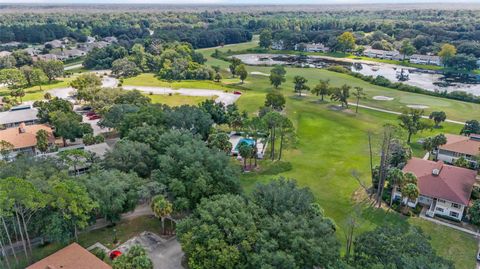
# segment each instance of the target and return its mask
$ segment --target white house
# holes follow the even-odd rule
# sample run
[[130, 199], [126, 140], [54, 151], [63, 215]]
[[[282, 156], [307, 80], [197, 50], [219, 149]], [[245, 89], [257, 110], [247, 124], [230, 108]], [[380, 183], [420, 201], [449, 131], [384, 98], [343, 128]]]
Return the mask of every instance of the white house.
[[[465, 209], [468, 207], [473, 186], [476, 180], [477, 171], [445, 164], [442, 161], [438, 162], [416, 158], [411, 158], [403, 169], [404, 172], [410, 172], [416, 175], [418, 182], [418, 186], [420, 194], [419, 198], [414, 201], [409, 201], [405, 198], [403, 202], [414, 208], [418, 204], [428, 207], [426, 215], [432, 217], [437, 215], [454, 219], [461, 221], [464, 215]], [[395, 199], [401, 198], [401, 190], [399, 189], [394, 194]]]
[[38, 112], [38, 109], [33, 107], [30, 105], [19, 105], [21, 106], [12, 107], [9, 111], [0, 112], [0, 125], [6, 128], [18, 127], [22, 122], [26, 125], [31, 125], [36, 124], [40, 121], [37, 116]]
[[363, 51], [363, 55], [371, 58], [375, 58], [395, 60], [403, 60], [403, 55], [400, 54], [400, 52], [395, 50], [391, 51], [374, 49], [370, 48], [366, 48], [364, 52]]
[[296, 50], [302, 50], [306, 52], [326, 52], [330, 51], [330, 48], [321, 43], [299, 43], [301, 44], [296, 44], [294, 48]]
[[475, 156], [480, 156], [480, 134], [473, 134], [469, 136], [456, 135], [450, 134], [446, 134], [447, 142], [446, 144], [439, 147], [438, 152], [438, 159], [447, 163], [453, 164], [459, 158], [463, 157], [469, 161], [472, 165], [472, 167], [477, 167], [478, 163]]
[[435, 65], [440, 66], [441, 64], [441, 58], [438, 56], [426, 55], [414, 54], [410, 56], [410, 63], [416, 64]]
[[3, 57], [10, 56], [12, 53], [8, 51], [0, 51], [0, 57]]
[[54, 49], [57, 48], [63, 47], [63, 42], [60, 40], [54, 40], [44, 43], [44, 46], [49, 46]]

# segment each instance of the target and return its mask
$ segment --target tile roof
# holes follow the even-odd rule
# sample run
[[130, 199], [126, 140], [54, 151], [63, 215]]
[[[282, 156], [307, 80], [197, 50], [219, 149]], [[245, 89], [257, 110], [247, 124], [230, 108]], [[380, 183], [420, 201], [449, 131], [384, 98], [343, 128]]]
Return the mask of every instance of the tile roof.
[[[411, 172], [417, 176], [419, 190], [422, 195], [446, 200], [464, 205], [468, 205], [473, 186], [476, 180], [477, 172], [469, 169], [443, 164], [443, 162], [437, 162], [416, 158], [412, 158], [403, 169], [404, 172]], [[434, 169], [439, 169], [439, 174], [435, 175], [432, 173]]]
[[475, 156], [479, 154], [480, 154], [480, 140], [475, 140], [470, 137], [466, 136], [449, 134], [446, 134], [447, 142], [445, 145], [440, 146], [440, 149], [471, 155]]
[[76, 243], [70, 245], [26, 268], [27, 269], [111, 269], [111, 267], [99, 259], [94, 255]]
[[[14, 149], [26, 148], [36, 146], [37, 139], [36, 138], [36, 133], [40, 130], [46, 130], [49, 134], [49, 141], [54, 144], [54, 138], [52, 130], [49, 126], [43, 124], [29, 125], [25, 126], [25, 124], [21, 124], [21, 126], [14, 128], [9, 128], [4, 130], [0, 130], [0, 141], [2, 140], [6, 141], [10, 143], [14, 146]], [[23, 132], [19, 130], [23, 128]]]

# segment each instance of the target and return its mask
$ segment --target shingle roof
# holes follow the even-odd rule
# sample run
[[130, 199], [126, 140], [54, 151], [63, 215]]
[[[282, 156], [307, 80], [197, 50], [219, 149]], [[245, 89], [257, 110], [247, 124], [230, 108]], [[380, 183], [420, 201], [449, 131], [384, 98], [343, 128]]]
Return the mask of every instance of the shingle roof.
[[[43, 124], [29, 125], [25, 126], [24, 124], [20, 124], [22, 125], [16, 128], [10, 128], [0, 131], [0, 141], [4, 140], [10, 143], [14, 146], [14, 149], [26, 148], [36, 146], [37, 140], [36, 135], [39, 130], [46, 130], [49, 134], [49, 140], [52, 144], [55, 141], [52, 130], [49, 126]], [[22, 132], [20, 131], [21, 127], [23, 130]]]
[[93, 269], [111, 269], [111, 267], [99, 259], [94, 255], [76, 243], [74, 243], [66, 247], [28, 267], [25, 269]]
[[479, 154], [480, 154], [480, 140], [476, 140], [472, 139], [469, 137], [460, 135], [446, 134], [447, 142], [445, 145], [440, 146], [440, 149], [471, 155], [475, 156]]
[[26, 122], [36, 120], [38, 119], [37, 115], [38, 113], [38, 109], [36, 108], [29, 108], [31, 109], [11, 110], [3, 112], [0, 112], [0, 124], [6, 124], [22, 122]]
[[[464, 205], [468, 205], [473, 186], [476, 179], [476, 171], [464, 168], [444, 164], [441, 162], [437, 162], [416, 158], [412, 158], [403, 169], [404, 172], [411, 172], [417, 176], [419, 190], [422, 195], [446, 200]], [[439, 169], [440, 172], [437, 176], [432, 173], [434, 169]]]

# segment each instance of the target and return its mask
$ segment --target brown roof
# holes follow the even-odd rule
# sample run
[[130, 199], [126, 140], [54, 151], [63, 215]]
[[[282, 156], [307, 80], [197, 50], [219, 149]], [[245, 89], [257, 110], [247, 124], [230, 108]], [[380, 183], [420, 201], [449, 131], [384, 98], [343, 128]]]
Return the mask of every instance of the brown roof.
[[4, 140], [10, 143], [14, 146], [14, 149], [27, 148], [36, 146], [36, 135], [39, 130], [46, 130], [49, 134], [49, 140], [52, 144], [54, 142], [54, 138], [52, 130], [49, 126], [43, 124], [29, 125], [22, 124], [15, 128], [9, 128], [0, 131], [0, 141]]
[[[473, 186], [475, 182], [477, 173], [473, 170], [468, 169], [444, 164], [441, 162], [437, 162], [416, 158], [412, 158], [404, 168], [404, 172], [410, 172], [416, 175], [418, 179], [418, 186], [421, 194], [425, 196], [434, 197], [465, 205], [468, 205]], [[432, 173], [434, 169], [439, 169], [439, 174], [435, 175]]]
[[111, 269], [111, 267], [99, 259], [94, 255], [76, 243], [70, 245], [26, 268], [27, 269]]
[[479, 154], [480, 154], [480, 140], [475, 140], [467, 136], [448, 134], [446, 134], [447, 142], [445, 145], [440, 146], [440, 149], [471, 155], [475, 156]]

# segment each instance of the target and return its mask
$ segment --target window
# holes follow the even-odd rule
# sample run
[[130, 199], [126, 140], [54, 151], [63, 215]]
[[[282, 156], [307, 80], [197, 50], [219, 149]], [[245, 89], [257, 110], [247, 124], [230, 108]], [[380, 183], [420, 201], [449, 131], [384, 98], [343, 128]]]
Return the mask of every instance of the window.
[[459, 213], [452, 211], [451, 210], [450, 215], [451, 217], [458, 218], [459, 214]]
[[460, 208], [460, 205], [455, 203], [452, 203], [452, 207], [455, 208]]
[[444, 212], [444, 209], [439, 207], [438, 206], [435, 210], [439, 212]]
[[445, 200], [441, 199], [436, 200], [440, 203], [445, 203]]

